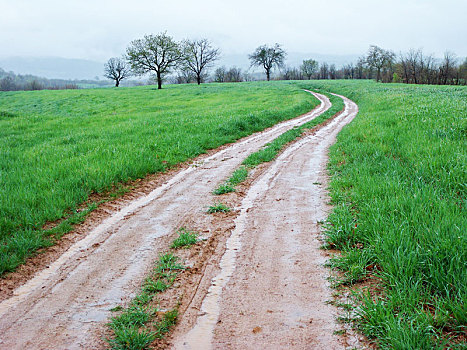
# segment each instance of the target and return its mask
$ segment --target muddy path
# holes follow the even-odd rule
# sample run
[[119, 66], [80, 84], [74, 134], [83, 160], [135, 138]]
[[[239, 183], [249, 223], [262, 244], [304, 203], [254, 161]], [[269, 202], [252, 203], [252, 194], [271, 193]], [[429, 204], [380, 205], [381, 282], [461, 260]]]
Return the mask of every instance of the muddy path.
[[[166, 250], [175, 231], [194, 216], [205, 216], [203, 212], [215, 199], [211, 193], [216, 186], [236, 169], [247, 155], [257, 150], [287, 130], [315, 118], [330, 107], [330, 102], [325, 96], [313, 93], [321, 102], [320, 106], [306, 115], [281, 123], [263, 132], [255, 134], [225, 148], [179, 172], [162, 185], [118, 211], [95, 228], [84, 238], [74, 244], [58, 259], [23, 285], [15, 290], [12, 296], [0, 303], [0, 349], [83, 349], [102, 348], [103, 343], [97, 338], [106, 321], [111, 315], [110, 309], [128, 301], [134, 293], [160, 253]], [[210, 274], [206, 272], [207, 282], [216, 271], [215, 267]], [[219, 260], [225, 249], [218, 251]], [[213, 234], [209, 229], [205, 236]]]
[[196, 318], [189, 326], [184, 326], [184, 319], [174, 337], [172, 344], [175, 349], [334, 349], [353, 347], [358, 343], [356, 338], [334, 335], [340, 329], [336, 322], [336, 309], [325, 302], [333, 298], [325, 280], [329, 273], [323, 266], [326, 260], [326, 253], [320, 250], [320, 230], [318, 222], [325, 219], [330, 208], [328, 204], [326, 165], [329, 146], [334, 143], [337, 133], [354, 118], [358, 110], [356, 104], [345, 98], [345, 111], [316, 133], [301, 139], [286, 149], [251, 186], [240, 204], [240, 212], [235, 221], [235, 227], [227, 241], [225, 253], [220, 261], [220, 271], [211, 281], [208, 293], [204, 299]]

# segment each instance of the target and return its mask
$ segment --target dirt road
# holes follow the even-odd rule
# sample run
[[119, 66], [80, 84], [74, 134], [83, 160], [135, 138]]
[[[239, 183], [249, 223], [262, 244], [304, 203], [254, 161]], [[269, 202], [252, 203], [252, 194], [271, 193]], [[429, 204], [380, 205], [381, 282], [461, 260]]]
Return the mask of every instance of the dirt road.
[[[129, 300], [158, 256], [168, 246], [169, 238], [188, 217], [201, 214], [204, 209], [214, 201], [211, 193], [221, 180], [227, 178], [239, 165], [247, 155], [259, 149], [288, 129], [314, 118], [330, 107], [330, 102], [325, 96], [313, 93], [322, 102], [318, 108], [308, 114], [277, 125], [265, 131], [246, 138], [182, 170], [164, 184], [145, 196], [140, 198], [110, 217], [67, 251], [56, 261], [14, 292], [13, 296], [0, 303], [0, 349], [89, 349], [102, 347], [102, 342], [96, 339], [96, 330], [103, 327], [110, 314], [110, 309]], [[306, 154], [316, 142], [301, 140], [299, 148], [286, 152], [273, 164], [274, 174], [268, 175], [252, 187], [245, 200], [251, 200], [243, 206], [224, 258], [231, 254], [233, 241], [239, 240], [245, 229], [252, 227], [251, 215], [246, 213], [248, 203], [254, 204], [261, 198], [250, 193], [260, 193], [273, 185], [259, 185], [269, 179], [278, 184], [275, 174], [280, 174], [279, 164], [295, 159], [295, 153], [302, 153], [302, 162], [313, 158]], [[297, 222], [296, 229], [299, 235], [286, 240], [291, 250], [288, 254], [293, 264], [299, 259], [302, 266], [313, 260], [294, 253], [301, 250], [301, 235], [306, 235], [306, 224], [313, 226], [316, 220], [307, 218], [307, 213], [283, 219], [282, 207], [271, 207], [281, 221]], [[322, 134], [323, 142], [330, 143], [339, 128], [351, 119], [350, 114], [330, 124]], [[260, 200], [277, 202], [278, 195], [285, 200], [290, 189], [284, 189], [285, 192], [273, 192]], [[227, 335], [216, 328], [212, 344], [220, 344], [226, 341]], [[224, 294], [222, 298], [220, 317], [224, 319], [225, 312], [229, 312], [228, 299], [230, 294]], [[305, 182], [301, 182], [296, 185], [307, 193], [321, 187]], [[248, 274], [247, 266], [237, 265], [242, 276]], [[293, 285], [300, 277], [291, 275], [288, 284]], [[252, 242], [246, 241], [241, 253], [249, 255], [246, 250]], [[267, 225], [274, 229], [274, 223], [254, 224], [259, 228]], [[325, 158], [321, 158], [319, 171], [323, 173]], [[270, 238], [270, 248], [280, 241]], [[327, 146], [319, 146], [320, 151], [324, 156]], [[298, 158], [290, 167], [300, 167]], [[233, 286], [240, 287], [240, 281], [232, 280]], [[261, 334], [266, 334], [267, 326], [259, 319], [265, 331]], [[285, 264], [288, 258], [284, 255], [280, 260]], [[279, 279], [284, 270], [279, 270], [276, 274]], [[257, 212], [262, 222], [264, 213]], [[310, 268], [306, 266], [307, 273], [314, 273]], [[296, 175], [289, 173], [290, 180]], [[231, 267], [236, 266], [235, 257]], [[297, 176], [308, 176], [306, 172]], [[221, 274], [226, 271], [223, 264]], [[297, 224], [303, 217], [304, 223]], [[321, 219], [325, 212], [320, 212]], [[308, 170], [313, 173], [317, 170]]]
[[336, 308], [325, 303], [332, 298], [326, 282], [328, 273], [323, 266], [326, 258], [320, 249], [318, 221], [325, 219], [329, 209], [326, 191], [327, 178], [326, 173], [327, 151], [342, 127], [353, 119], [357, 112], [357, 105], [345, 98], [346, 111], [315, 134], [304, 138], [286, 149], [263, 175], [254, 182], [241, 204], [240, 213], [235, 222], [235, 228], [227, 242], [227, 249], [220, 262], [221, 270], [212, 281], [209, 291], [202, 304], [200, 315], [192, 328], [177, 334], [174, 343], [176, 349], [343, 349], [355, 341], [333, 335], [337, 329], [335, 319]]

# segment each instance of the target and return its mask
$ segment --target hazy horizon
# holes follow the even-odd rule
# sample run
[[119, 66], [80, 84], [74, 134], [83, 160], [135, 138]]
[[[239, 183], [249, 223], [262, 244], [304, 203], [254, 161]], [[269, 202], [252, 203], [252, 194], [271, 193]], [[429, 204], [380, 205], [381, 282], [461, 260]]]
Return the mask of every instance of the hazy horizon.
[[0, 0], [0, 33], [1, 57], [60, 57], [104, 62], [110, 57], [122, 55], [129, 42], [146, 34], [166, 31], [176, 39], [207, 37], [226, 55], [246, 55], [260, 45], [278, 42], [289, 52], [316, 52], [325, 55], [363, 55], [371, 44], [398, 52], [421, 48], [426, 53], [441, 57], [445, 51], [452, 51], [460, 57], [467, 57], [467, 46], [465, 42], [467, 31], [463, 17], [467, 10], [467, 2], [459, 0], [449, 0], [442, 3], [434, 0], [396, 0], [392, 2], [382, 2], [375, 6], [375, 1], [365, 0], [356, 0], [350, 3], [344, 0], [320, 1], [295, 0], [286, 4], [277, 0], [263, 1], [252, 1], [240, 0], [236, 2], [207, 0], [201, 4], [183, 0], [171, 2], [136, 0], [131, 3], [119, 0], [103, 0], [98, 2], [89, 0], [71, 0], [66, 2], [55, 0], [32, 1], [28, 0]]

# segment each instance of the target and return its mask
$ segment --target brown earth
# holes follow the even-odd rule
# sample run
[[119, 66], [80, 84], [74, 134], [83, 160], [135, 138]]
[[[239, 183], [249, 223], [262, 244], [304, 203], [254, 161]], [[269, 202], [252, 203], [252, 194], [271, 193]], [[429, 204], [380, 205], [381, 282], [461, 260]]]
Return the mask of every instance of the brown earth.
[[326, 188], [328, 179], [326, 174], [327, 152], [341, 128], [353, 119], [359, 108], [351, 101], [345, 98], [346, 110], [325, 126], [288, 147], [263, 173], [256, 177], [240, 204], [239, 213], [234, 222], [234, 228], [226, 243], [226, 249], [221, 259], [219, 272], [210, 281], [208, 293], [202, 298], [193, 298], [192, 311], [189, 306], [173, 336], [171, 344], [176, 349], [343, 349], [359, 346], [359, 340], [336, 323], [337, 310], [326, 302], [332, 299], [326, 280], [329, 273], [323, 266], [327, 254], [320, 249], [320, 229], [318, 222], [325, 219], [330, 208]]
[[[159, 185], [148, 194], [139, 196], [128, 204], [108, 209], [108, 215], [103, 214], [97, 226], [87, 222], [92, 230], [81, 235], [58, 258], [36, 274], [24, 284], [14, 289], [7, 288], [5, 292], [7, 298], [0, 304], [0, 349], [52, 349], [102, 348], [103, 343], [98, 337], [106, 332], [104, 325], [111, 314], [110, 309], [130, 300], [160, 253], [166, 250], [177, 229], [182, 226], [199, 228], [208, 227], [202, 233], [207, 240], [190, 253], [186, 252], [186, 259], [196, 261], [187, 277], [181, 277], [193, 286], [186, 289], [181, 309], [183, 315], [179, 330], [183, 330], [184, 310], [189, 317], [191, 305], [202, 302], [213, 276], [224, 271], [222, 263], [220, 272], [217, 262], [231, 251], [229, 242], [226, 250], [224, 244], [233, 228], [232, 237], [237, 237], [239, 217], [247, 223], [244, 204], [237, 219], [237, 212], [226, 215], [205, 215], [204, 211], [215, 199], [211, 193], [215, 187], [235, 170], [247, 155], [259, 149], [285, 131], [317, 116], [330, 106], [329, 100], [322, 95], [313, 94], [322, 101], [321, 106], [308, 114], [277, 125], [263, 132], [252, 135], [209, 155], [195, 160], [192, 164], [165, 178], [165, 182]], [[213, 344], [222, 344], [222, 332], [216, 329]], [[257, 324], [255, 334], [264, 335], [269, 328]], [[255, 182], [250, 190], [245, 187], [245, 200], [258, 188]], [[336, 125], [336, 130], [351, 119], [348, 115]], [[272, 164], [272, 169], [285, 160], [282, 156]], [[226, 202], [235, 205], [235, 198], [226, 197]], [[328, 126], [334, 125], [334, 121], [324, 128], [335, 135]]]

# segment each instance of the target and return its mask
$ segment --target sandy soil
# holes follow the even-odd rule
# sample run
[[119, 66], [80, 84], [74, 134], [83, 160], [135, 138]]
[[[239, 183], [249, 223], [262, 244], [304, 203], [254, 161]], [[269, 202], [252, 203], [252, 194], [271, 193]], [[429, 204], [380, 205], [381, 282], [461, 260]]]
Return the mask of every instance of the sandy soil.
[[196, 320], [191, 320], [191, 327], [186, 325], [186, 319], [182, 320], [174, 336], [172, 344], [175, 349], [337, 349], [353, 348], [358, 345], [358, 339], [348, 334], [344, 336], [333, 334], [341, 329], [336, 323], [336, 309], [325, 302], [332, 299], [326, 280], [329, 273], [323, 266], [326, 260], [326, 253], [320, 250], [320, 229], [318, 222], [326, 218], [329, 209], [326, 188], [328, 179], [326, 174], [327, 152], [330, 145], [334, 143], [337, 133], [356, 116], [358, 108], [352, 101], [344, 98], [346, 106], [345, 111], [321, 129], [288, 147], [251, 186], [242, 201], [234, 223], [235, 227], [227, 241], [225, 252], [220, 261], [220, 271], [211, 281], [209, 290], [203, 301]]
[[[216, 224], [202, 212], [215, 200], [211, 192], [221, 181], [229, 176], [247, 155], [259, 149], [285, 131], [317, 116], [330, 107], [329, 100], [321, 95], [315, 94], [322, 102], [318, 108], [308, 114], [280, 124], [263, 132], [248, 137], [192, 164], [179, 172], [148, 194], [137, 199], [110, 216], [83, 238], [72, 245], [59, 258], [11, 293], [12, 295], [0, 303], [0, 349], [85, 349], [102, 348], [103, 344], [99, 339], [106, 321], [111, 314], [110, 309], [129, 300], [160, 253], [166, 250], [177, 228], [198, 217], [205, 221], [211, 220], [211, 227]], [[230, 253], [232, 243], [223, 244], [234, 227], [224, 224], [220, 230], [226, 239], [210, 239], [216, 235], [217, 229], [209, 229], [203, 233], [210, 243], [206, 247], [212, 259], [200, 259], [205, 264], [194, 269], [202, 278], [194, 279], [198, 285], [188, 300], [192, 303], [200, 302], [204, 299], [212, 277], [225, 270], [222, 263], [220, 272], [216, 262]], [[239, 226], [250, 227], [245, 217], [247, 209], [243, 205], [231, 237], [242, 236], [237, 234]], [[222, 344], [222, 333], [216, 328], [212, 344]], [[249, 194], [262, 189], [254, 185], [244, 199], [251, 198]], [[273, 168], [285, 160], [282, 155], [274, 164]], [[336, 128], [352, 118], [346, 117]], [[289, 154], [302, 153], [301, 149]], [[233, 212], [231, 220], [238, 215]], [[257, 334], [266, 334], [263, 330]], [[297, 219], [304, 217], [301, 213]]]

